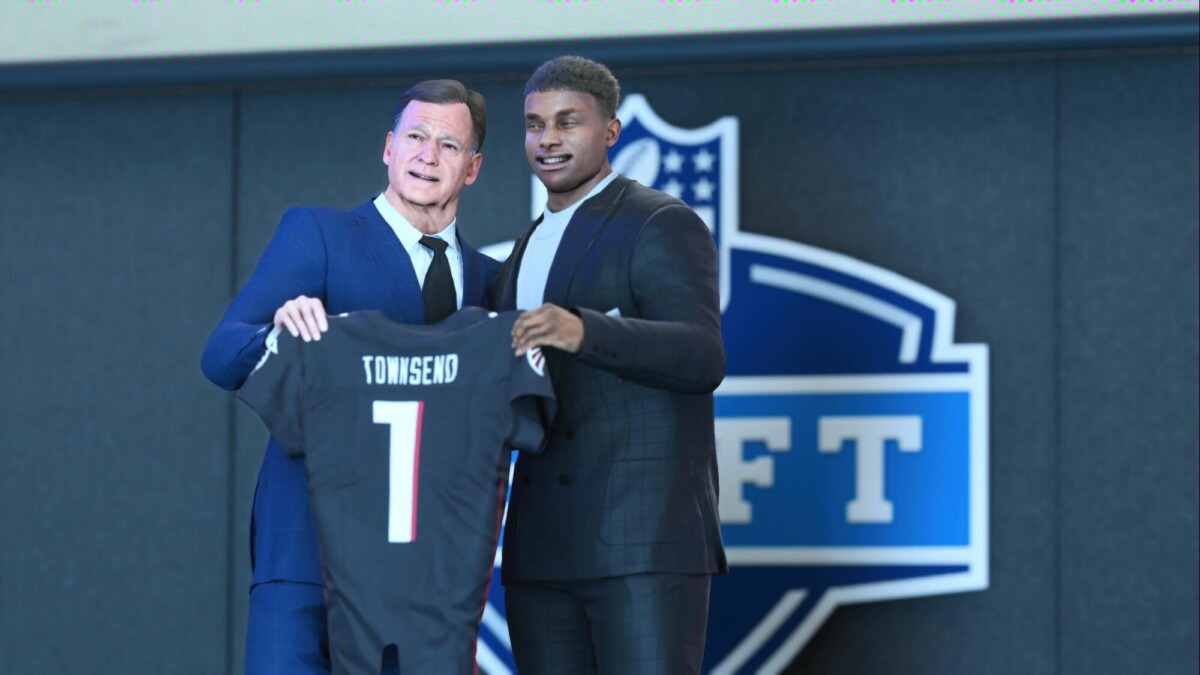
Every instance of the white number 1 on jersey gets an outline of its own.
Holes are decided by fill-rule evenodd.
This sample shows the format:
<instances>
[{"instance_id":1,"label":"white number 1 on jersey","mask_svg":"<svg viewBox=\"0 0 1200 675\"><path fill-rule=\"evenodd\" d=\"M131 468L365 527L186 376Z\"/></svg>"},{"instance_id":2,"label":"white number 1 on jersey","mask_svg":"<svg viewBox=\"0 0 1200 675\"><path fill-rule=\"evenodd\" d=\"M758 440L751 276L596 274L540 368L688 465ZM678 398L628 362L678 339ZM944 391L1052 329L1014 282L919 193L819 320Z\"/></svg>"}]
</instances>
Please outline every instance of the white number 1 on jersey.
<instances>
[{"instance_id":1,"label":"white number 1 on jersey","mask_svg":"<svg viewBox=\"0 0 1200 675\"><path fill-rule=\"evenodd\" d=\"M390 425L389 502L388 541L392 543L409 543L415 540L417 507L417 483L423 410L423 401L373 401L373 423Z\"/></svg>"}]
</instances>

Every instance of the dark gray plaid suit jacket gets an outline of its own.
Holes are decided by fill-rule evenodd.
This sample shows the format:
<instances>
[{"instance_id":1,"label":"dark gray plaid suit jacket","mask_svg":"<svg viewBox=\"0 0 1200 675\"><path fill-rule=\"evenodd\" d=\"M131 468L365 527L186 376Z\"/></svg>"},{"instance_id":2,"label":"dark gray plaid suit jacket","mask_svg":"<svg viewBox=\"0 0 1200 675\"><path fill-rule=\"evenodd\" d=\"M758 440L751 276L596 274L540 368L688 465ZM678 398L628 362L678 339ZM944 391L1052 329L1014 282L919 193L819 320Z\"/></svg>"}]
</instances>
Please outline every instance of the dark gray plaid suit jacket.
<instances>
[{"instance_id":1,"label":"dark gray plaid suit jacket","mask_svg":"<svg viewBox=\"0 0 1200 675\"><path fill-rule=\"evenodd\" d=\"M546 356L560 407L546 451L541 455L521 454L517 463L503 545L502 579L507 582L593 579L646 572L699 574L727 571L717 514L718 489L712 392L723 378L725 358L721 334L714 239L699 217L681 201L620 176L604 190L580 206L565 232L546 280L545 301L576 311L586 327L581 353L573 356L549 348ZM517 274L529 232L518 243L492 288L494 308L514 309Z\"/></svg>"}]
</instances>

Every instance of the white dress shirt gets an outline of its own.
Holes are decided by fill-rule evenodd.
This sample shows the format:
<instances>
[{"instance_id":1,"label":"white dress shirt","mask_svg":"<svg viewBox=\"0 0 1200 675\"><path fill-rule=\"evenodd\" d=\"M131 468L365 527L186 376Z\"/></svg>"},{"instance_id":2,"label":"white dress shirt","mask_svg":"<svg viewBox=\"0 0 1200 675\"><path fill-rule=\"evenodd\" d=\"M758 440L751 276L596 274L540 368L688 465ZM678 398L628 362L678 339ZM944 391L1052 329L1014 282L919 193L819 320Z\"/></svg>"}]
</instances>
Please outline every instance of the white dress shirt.
<instances>
[{"instance_id":1,"label":"white dress shirt","mask_svg":"<svg viewBox=\"0 0 1200 675\"><path fill-rule=\"evenodd\" d=\"M584 197L565 209L556 213L550 211L548 203L543 214L543 219L530 237L520 262L517 282L516 305L517 310L531 310L543 305L545 288L549 272L564 233L573 215L582 204L602 191L619 175L613 171L599 183Z\"/></svg>"},{"instance_id":2,"label":"white dress shirt","mask_svg":"<svg viewBox=\"0 0 1200 675\"><path fill-rule=\"evenodd\" d=\"M423 287L425 276L433 259L433 252L420 243L421 236L426 236L410 224L386 199L382 192L373 202L376 208L399 239L409 256L419 284ZM462 269L462 258L456 234L456 220L450 223L444 230L432 236L442 239L449 244L446 252L455 289L457 307L461 308L463 296Z\"/></svg>"}]
</instances>

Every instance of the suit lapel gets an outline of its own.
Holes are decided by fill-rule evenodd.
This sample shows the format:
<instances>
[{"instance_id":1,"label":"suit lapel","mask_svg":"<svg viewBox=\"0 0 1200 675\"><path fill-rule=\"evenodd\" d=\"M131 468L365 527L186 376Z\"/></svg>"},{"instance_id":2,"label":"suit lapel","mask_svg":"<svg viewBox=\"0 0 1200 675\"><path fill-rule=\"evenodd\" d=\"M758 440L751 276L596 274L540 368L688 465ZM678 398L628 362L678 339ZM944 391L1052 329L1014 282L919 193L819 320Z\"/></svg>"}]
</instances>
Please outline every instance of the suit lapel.
<instances>
[{"instance_id":1,"label":"suit lapel","mask_svg":"<svg viewBox=\"0 0 1200 675\"><path fill-rule=\"evenodd\" d=\"M410 259L396 235L372 203L368 202L354 211L358 223L364 233L369 249L387 284L404 323L425 324L425 313L423 296Z\"/></svg>"},{"instance_id":2,"label":"suit lapel","mask_svg":"<svg viewBox=\"0 0 1200 675\"><path fill-rule=\"evenodd\" d=\"M497 277L501 284L499 295L492 298L493 306L497 311L511 311L516 309L516 295L517 283L521 262L530 237L543 220L539 217L517 243L504 264Z\"/></svg>"},{"instance_id":3,"label":"suit lapel","mask_svg":"<svg viewBox=\"0 0 1200 675\"><path fill-rule=\"evenodd\" d=\"M463 277L462 282L463 286L462 307L480 305L486 297L487 290L484 286L484 267L481 253L472 248L465 240L459 232L457 237L462 265Z\"/></svg>"},{"instance_id":4,"label":"suit lapel","mask_svg":"<svg viewBox=\"0 0 1200 675\"><path fill-rule=\"evenodd\" d=\"M545 302L567 307L567 298L571 282L578 267L590 249L596 237L604 225L613 215L612 207L631 181L619 175L611 184L597 195L580 206L573 216L564 233L549 272L544 293Z\"/></svg>"}]
</instances>

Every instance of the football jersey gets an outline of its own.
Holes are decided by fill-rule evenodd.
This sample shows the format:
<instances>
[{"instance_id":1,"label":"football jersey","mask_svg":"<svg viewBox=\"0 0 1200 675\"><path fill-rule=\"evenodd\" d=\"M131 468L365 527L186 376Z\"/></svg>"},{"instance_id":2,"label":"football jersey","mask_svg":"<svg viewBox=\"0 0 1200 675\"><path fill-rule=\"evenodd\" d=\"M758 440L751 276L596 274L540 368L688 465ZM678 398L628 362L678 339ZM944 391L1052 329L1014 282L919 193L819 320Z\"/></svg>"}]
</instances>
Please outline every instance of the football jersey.
<instances>
[{"instance_id":1,"label":"football jersey","mask_svg":"<svg viewBox=\"0 0 1200 675\"><path fill-rule=\"evenodd\" d=\"M378 675L385 646L396 644L401 673L472 673L477 635L492 572L509 470L510 449L539 452L554 412L553 393L538 349L514 357L510 333L517 313L492 314L477 308L466 308L433 326L397 325L378 312L368 310L330 318L328 330L319 341L305 342L284 332L269 344L262 361L237 395L263 418L275 440L290 454L304 456L311 502L317 525L327 597L331 658L334 672Z\"/></svg>"}]
</instances>

